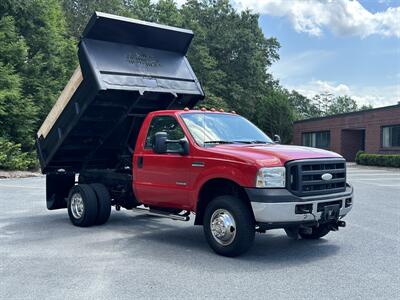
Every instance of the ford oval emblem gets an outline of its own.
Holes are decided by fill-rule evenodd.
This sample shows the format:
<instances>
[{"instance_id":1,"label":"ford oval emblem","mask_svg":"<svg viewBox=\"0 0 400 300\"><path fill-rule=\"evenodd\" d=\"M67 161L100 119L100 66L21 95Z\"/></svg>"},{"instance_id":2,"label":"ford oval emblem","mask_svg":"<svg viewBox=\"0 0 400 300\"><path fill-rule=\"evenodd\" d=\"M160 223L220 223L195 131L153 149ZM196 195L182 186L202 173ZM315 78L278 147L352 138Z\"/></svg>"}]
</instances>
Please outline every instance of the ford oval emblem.
<instances>
[{"instance_id":1,"label":"ford oval emblem","mask_svg":"<svg viewBox=\"0 0 400 300\"><path fill-rule=\"evenodd\" d=\"M329 173L325 173L321 176L322 180L326 181L330 181L333 177L333 175Z\"/></svg>"}]
</instances>

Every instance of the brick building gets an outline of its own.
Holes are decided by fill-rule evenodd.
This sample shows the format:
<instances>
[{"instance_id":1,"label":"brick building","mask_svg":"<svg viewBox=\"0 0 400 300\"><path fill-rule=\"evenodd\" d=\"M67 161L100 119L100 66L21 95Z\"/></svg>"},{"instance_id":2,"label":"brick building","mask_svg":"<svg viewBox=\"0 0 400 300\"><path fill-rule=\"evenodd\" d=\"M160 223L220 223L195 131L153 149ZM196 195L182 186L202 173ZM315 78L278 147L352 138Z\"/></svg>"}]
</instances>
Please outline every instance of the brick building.
<instances>
[{"instance_id":1,"label":"brick building","mask_svg":"<svg viewBox=\"0 0 400 300\"><path fill-rule=\"evenodd\" d=\"M349 161L354 161L357 151L363 150L369 153L392 154L400 154L400 103L396 105L355 112L340 114L326 117L314 118L295 122L294 127L293 140L293 144L328 149L340 153Z\"/></svg>"}]
</instances>

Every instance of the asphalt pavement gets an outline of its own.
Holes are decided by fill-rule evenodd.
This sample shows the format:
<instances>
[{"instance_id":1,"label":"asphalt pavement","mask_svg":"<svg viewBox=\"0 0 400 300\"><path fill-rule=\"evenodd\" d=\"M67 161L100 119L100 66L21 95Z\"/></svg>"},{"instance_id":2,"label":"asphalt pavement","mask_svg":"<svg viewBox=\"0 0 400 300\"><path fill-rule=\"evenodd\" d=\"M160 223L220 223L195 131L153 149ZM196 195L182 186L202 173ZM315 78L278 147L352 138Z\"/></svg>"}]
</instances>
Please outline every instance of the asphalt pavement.
<instances>
[{"instance_id":1,"label":"asphalt pavement","mask_svg":"<svg viewBox=\"0 0 400 300\"><path fill-rule=\"evenodd\" d=\"M254 246L246 255L236 258L221 257L213 253L206 243L201 227L193 226L192 222L182 222L150 217L127 211L113 211L109 222L103 226L80 228L70 225L66 210L48 211L45 204L45 177L0 180L0 299L174 299L178 298L241 299L400 299L400 170L365 168L350 166L348 180L354 185L356 198L354 208L346 218L347 227L330 233L324 238L316 241L294 240L287 238L283 230L273 230L263 234L257 234Z\"/></svg>"}]
</instances>

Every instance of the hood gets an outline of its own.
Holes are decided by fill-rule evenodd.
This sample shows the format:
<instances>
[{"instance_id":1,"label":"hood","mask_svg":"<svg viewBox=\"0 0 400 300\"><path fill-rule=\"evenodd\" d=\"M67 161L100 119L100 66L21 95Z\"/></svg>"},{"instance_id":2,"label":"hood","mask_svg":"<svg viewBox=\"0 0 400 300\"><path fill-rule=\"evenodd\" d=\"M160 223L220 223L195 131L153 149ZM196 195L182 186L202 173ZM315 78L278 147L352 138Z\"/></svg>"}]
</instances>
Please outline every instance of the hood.
<instances>
[{"instance_id":1,"label":"hood","mask_svg":"<svg viewBox=\"0 0 400 300\"><path fill-rule=\"evenodd\" d=\"M243 145L235 144L231 144L227 145L218 145L208 149L213 152L228 155L232 157L250 162L254 162L262 166L282 166L287 162L293 160L320 158L342 158L342 156L334 152L315 148L308 147L287 145L271 144Z\"/></svg>"}]
</instances>

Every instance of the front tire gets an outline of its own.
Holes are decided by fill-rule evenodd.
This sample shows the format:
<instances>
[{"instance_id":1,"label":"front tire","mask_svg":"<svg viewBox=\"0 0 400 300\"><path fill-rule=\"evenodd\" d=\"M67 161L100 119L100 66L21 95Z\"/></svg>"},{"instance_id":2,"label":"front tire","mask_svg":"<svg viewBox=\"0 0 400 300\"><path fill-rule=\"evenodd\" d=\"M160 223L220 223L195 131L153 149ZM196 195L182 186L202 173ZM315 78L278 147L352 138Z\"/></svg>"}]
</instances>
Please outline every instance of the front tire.
<instances>
[{"instance_id":1,"label":"front tire","mask_svg":"<svg viewBox=\"0 0 400 300\"><path fill-rule=\"evenodd\" d=\"M317 227L315 226L311 227L311 232L308 230L304 230L300 229L299 231L299 235L300 235L302 239L318 239L326 235L330 232L330 229L328 225L324 224L322 224Z\"/></svg>"},{"instance_id":2,"label":"front tire","mask_svg":"<svg viewBox=\"0 0 400 300\"><path fill-rule=\"evenodd\" d=\"M231 196L219 196L213 200L207 205L204 216L203 224L203 229L208 243L213 250L218 254L230 257L238 256L249 250L253 243L255 235L255 225L253 216L249 207L238 198Z\"/></svg>"},{"instance_id":3,"label":"front tire","mask_svg":"<svg viewBox=\"0 0 400 300\"><path fill-rule=\"evenodd\" d=\"M97 198L93 188L86 184L79 184L71 188L69 195L67 204L69 217L72 223L76 226L82 227L86 227L94 225L96 220L98 209L97 202Z\"/></svg>"}]
</instances>

